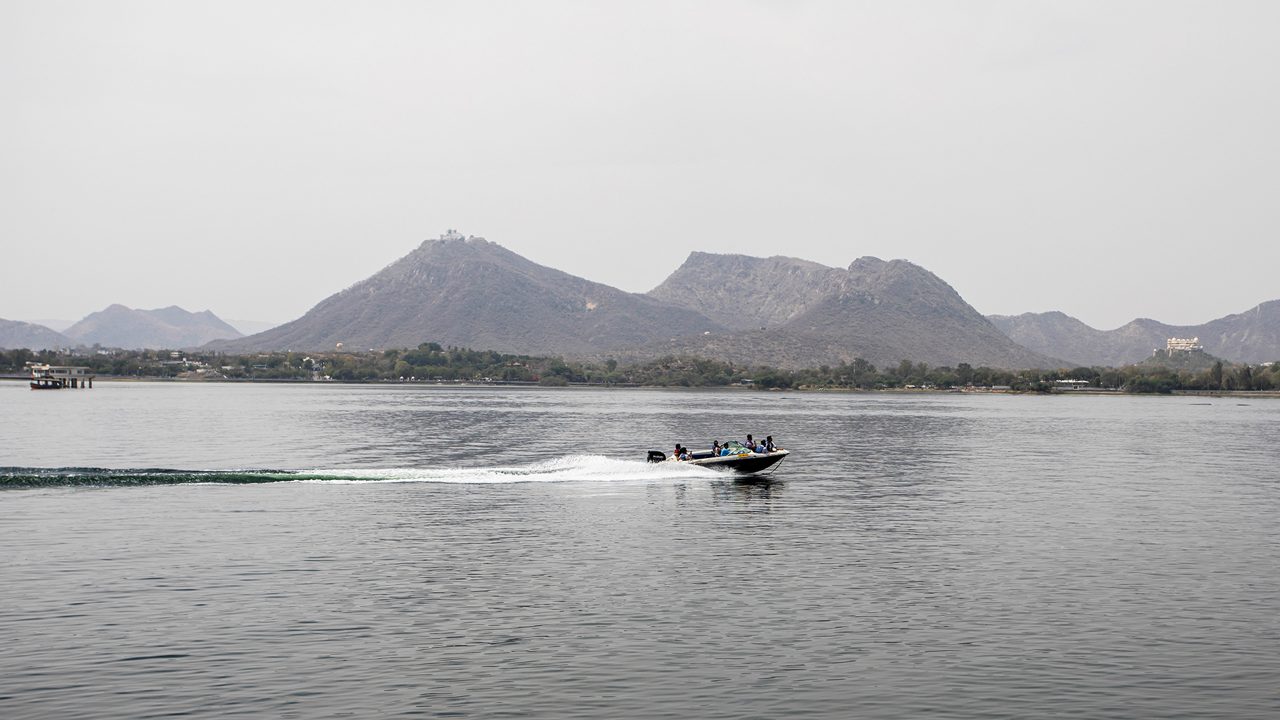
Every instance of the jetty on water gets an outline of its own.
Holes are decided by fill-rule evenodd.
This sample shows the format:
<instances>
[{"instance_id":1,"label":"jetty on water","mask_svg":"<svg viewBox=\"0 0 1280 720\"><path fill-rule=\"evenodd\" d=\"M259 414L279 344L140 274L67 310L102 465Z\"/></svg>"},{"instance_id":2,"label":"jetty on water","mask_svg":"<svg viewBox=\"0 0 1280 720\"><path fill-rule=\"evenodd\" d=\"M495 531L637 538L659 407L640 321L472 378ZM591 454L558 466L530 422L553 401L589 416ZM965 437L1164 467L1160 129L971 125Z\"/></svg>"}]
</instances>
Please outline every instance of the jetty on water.
<instances>
[{"instance_id":1,"label":"jetty on water","mask_svg":"<svg viewBox=\"0 0 1280 720\"><path fill-rule=\"evenodd\" d=\"M63 389L68 388L77 389L92 388L95 376L89 367L77 366L56 366L47 364L27 363L31 373L30 385L33 390L40 389Z\"/></svg>"}]
</instances>

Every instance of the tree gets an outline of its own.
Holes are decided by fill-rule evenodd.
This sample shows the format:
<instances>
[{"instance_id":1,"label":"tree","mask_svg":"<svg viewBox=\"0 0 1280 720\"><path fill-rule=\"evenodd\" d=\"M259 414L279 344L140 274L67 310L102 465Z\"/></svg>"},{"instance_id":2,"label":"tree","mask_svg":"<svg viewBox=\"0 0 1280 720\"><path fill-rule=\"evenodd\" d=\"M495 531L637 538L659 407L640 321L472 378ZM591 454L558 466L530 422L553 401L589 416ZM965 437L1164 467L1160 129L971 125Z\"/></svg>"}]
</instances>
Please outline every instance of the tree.
<instances>
[{"instance_id":1,"label":"tree","mask_svg":"<svg viewBox=\"0 0 1280 720\"><path fill-rule=\"evenodd\" d=\"M895 374L900 379L904 380L912 374L913 368L913 363L909 360L903 359L899 364Z\"/></svg>"},{"instance_id":2,"label":"tree","mask_svg":"<svg viewBox=\"0 0 1280 720\"><path fill-rule=\"evenodd\" d=\"M1240 390L1253 390L1253 375L1249 365L1243 364L1236 372L1236 388Z\"/></svg>"},{"instance_id":3,"label":"tree","mask_svg":"<svg viewBox=\"0 0 1280 720\"><path fill-rule=\"evenodd\" d=\"M1089 381L1096 386L1099 375L1094 369L1082 366L1072 369L1068 374L1069 379Z\"/></svg>"}]
</instances>

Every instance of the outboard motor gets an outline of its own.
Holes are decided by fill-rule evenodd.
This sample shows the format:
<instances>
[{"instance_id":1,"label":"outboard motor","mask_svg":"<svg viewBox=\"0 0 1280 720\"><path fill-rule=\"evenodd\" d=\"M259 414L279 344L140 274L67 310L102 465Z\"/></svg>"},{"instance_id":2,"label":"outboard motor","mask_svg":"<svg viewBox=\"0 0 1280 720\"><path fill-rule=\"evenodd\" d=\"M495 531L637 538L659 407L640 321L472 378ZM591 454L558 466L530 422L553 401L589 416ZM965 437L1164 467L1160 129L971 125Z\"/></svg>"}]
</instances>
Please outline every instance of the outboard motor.
<instances>
[{"instance_id":1,"label":"outboard motor","mask_svg":"<svg viewBox=\"0 0 1280 720\"><path fill-rule=\"evenodd\" d=\"M648 451L647 462L652 463L666 462L667 457L664 452L655 450Z\"/></svg>"}]
</instances>

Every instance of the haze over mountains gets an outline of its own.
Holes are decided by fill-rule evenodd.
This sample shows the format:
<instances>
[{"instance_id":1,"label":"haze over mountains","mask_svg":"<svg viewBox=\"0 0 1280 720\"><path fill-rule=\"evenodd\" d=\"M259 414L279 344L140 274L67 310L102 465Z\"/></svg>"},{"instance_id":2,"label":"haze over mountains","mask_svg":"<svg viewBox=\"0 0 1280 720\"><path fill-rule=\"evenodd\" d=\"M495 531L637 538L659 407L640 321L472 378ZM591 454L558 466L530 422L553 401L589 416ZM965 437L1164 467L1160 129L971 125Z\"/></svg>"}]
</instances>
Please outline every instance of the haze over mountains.
<instances>
[{"instance_id":1,"label":"haze over mountains","mask_svg":"<svg viewBox=\"0 0 1280 720\"><path fill-rule=\"evenodd\" d=\"M70 347L76 344L73 340L45 326L26 322L0 319L0 349L15 349L24 348L34 350L43 350Z\"/></svg>"},{"instance_id":2,"label":"haze over mountains","mask_svg":"<svg viewBox=\"0 0 1280 720\"><path fill-rule=\"evenodd\" d=\"M305 351L360 350L413 347L423 342L525 354L640 361L668 355L694 355L740 364L798 368L865 359L883 368L905 359L937 366L965 364L1012 368L1088 365L1118 366L1144 360L1169 337L1199 337L1208 353L1230 361L1254 363L1280 359L1280 301L1265 302L1249 311L1195 326L1173 326L1142 318L1110 332L1097 330L1060 312L983 317L940 277L908 261L859 258L843 269L800 259L695 252L660 285L646 294L629 293L535 263L485 239L451 234L430 240L377 273L325 299L297 320L246 337L209 311L191 313L177 307L138 311L117 304L83 318L61 334L41 325L0 320L0 347L40 349L95 345L128 348L194 348L233 352L287 350Z\"/></svg>"},{"instance_id":3,"label":"haze over mountains","mask_svg":"<svg viewBox=\"0 0 1280 720\"><path fill-rule=\"evenodd\" d=\"M1198 338L1208 354L1234 362L1258 363L1280 360L1280 299L1262 303L1248 311L1230 315L1198 325L1186 326L1169 325L1150 319L1137 319L1117 329L1105 331L1095 329L1061 312L1030 313L1014 316L990 315L991 321L1013 340L1036 351L1064 358L1077 365L1118 366L1142 361L1151 356L1153 349L1163 348L1169 337Z\"/></svg>"},{"instance_id":4,"label":"haze over mountains","mask_svg":"<svg viewBox=\"0 0 1280 720\"><path fill-rule=\"evenodd\" d=\"M256 334L271 329L280 325L282 323L267 321L226 318L224 321L230 325L243 335L247 335Z\"/></svg>"},{"instance_id":5,"label":"haze over mountains","mask_svg":"<svg viewBox=\"0 0 1280 720\"><path fill-rule=\"evenodd\" d=\"M66 330L63 334L72 340L72 345L97 345L127 349L182 348L198 347L216 339L241 337L240 333L208 310L194 314L176 306L150 310L133 309L115 303L101 311L92 313Z\"/></svg>"},{"instance_id":6,"label":"haze over mountains","mask_svg":"<svg viewBox=\"0 0 1280 720\"><path fill-rule=\"evenodd\" d=\"M152 310L134 310L121 305L113 305L101 311L92 313L80 321L50 321L65 329L59 333L47 322L25 322L0 319L0 349L24 348L34 350L58 349L97 345L106 348L141 349L186 349L198 347L214 339L228 339L244 336L243 327L258 332L274 327L276 323L248 321L225 322L209 310L194 314L176 306Z\"/></svg>"}]
</instances>

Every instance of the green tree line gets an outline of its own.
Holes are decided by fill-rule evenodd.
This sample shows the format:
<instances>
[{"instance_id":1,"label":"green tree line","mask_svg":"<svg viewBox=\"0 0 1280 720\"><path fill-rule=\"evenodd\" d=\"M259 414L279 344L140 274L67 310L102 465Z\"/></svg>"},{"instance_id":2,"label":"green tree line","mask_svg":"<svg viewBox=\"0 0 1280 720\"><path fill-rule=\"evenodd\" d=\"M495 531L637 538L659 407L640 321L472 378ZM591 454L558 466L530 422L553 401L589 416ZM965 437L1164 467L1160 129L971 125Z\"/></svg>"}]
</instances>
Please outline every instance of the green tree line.
<instances>
[{"instance_id":1,"label":"green tree line","mask_svg":"<svg viewBox=\"0 0 1280 720\"><path fill-rule=\"evenodd\" d=\"M766 366L747 367L699 358L672 356L624 366L614 359L591 362L473 350L427 342L415 348L369 352L302 353L290 352L235 354L158 350L69 352L17 350L0 351L0 373L23 374L27 363L69 364L86 366L102 377L189 378L295 381L328 380L347 382L500 382L550 385L589 384L689 387L744 385L767 389L945 389L971 387L1006 387L1015 391L1048 392L1062 386L1058 381L1072 380L1085 387L1137 393L1169 393L1177 391L1227 391L1280 390L1280 364L1258 365L1216 363L1202 370L1139 364L1117 368L1101 367L1010 371L966 364L936 367L904 359L892 367L880 368L864 360L790 371Z\"/></svg>"}]
</instances>

